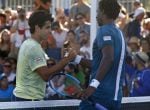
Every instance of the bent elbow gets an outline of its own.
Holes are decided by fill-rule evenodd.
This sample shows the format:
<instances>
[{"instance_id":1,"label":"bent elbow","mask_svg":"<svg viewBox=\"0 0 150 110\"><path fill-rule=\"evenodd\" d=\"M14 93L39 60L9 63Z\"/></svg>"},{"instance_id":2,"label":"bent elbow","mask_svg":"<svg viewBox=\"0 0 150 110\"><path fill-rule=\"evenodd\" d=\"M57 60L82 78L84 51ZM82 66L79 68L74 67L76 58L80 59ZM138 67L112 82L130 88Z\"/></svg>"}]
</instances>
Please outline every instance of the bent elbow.
<instances>
[{"instance_id":1,"label":"bent elbow","mask_svg":"<svg viewBox=\"0 0 150 110\"><path fill-rule=\"evenodd\" d=\"M50 81L49 80L49 77L42 77L42 79L46 82Z\"/></svg>"}]
</instances>

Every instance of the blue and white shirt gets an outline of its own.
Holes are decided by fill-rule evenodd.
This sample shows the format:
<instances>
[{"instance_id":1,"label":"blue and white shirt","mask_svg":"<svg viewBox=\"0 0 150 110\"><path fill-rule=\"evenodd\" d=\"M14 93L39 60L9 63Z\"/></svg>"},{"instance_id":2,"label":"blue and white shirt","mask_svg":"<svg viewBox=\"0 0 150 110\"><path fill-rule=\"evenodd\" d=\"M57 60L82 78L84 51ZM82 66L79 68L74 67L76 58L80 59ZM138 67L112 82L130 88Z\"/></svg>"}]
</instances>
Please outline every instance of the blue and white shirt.
<instances>
[{"instance_id":1,"label":"blue and white shirt","mask_svg":"<svg viewBox=\"0 0 150 110\"><path fill-rule=\"evenodd\" d=\"M96 91L93 95L93 96L104 99L113 100L121 100L122 96L122 86L124 74L125 58L125 52L126 48L125 47L125 43L124 38L121 31L112 23L113 24L108 24L103 26L98 29L97 35L94 42L93 47L93 57L92 68L92 72L91 79L95 77L97 73L99 66L101 62L102 56L102 50L105 46L110 45L114 48L114 61L111 68L108 71L103 79L103 80L100 81L101 84L99 86L96 90Z\"/></svg>"}]
</instances>

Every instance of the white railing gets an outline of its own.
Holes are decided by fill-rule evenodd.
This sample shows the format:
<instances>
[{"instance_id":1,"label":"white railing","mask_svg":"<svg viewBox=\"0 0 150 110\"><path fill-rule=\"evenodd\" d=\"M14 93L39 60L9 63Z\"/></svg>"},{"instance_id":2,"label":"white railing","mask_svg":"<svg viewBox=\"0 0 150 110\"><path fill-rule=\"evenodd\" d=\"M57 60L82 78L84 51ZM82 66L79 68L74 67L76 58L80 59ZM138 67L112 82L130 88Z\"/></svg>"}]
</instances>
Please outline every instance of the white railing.
<instances>
[{"instance_id":1,"label":"white railing","mask_svg":"<svg viewBox=\"0 0 150 110\"><path fill-rule=\"evenodd\" d=\"M32 9L32 5L34 0L5 0L5 7L7 8L8 7L13 9L14 11L18 5L20 5L24 7L26 11L31 11Z\"/></svg>"}]
</instances>

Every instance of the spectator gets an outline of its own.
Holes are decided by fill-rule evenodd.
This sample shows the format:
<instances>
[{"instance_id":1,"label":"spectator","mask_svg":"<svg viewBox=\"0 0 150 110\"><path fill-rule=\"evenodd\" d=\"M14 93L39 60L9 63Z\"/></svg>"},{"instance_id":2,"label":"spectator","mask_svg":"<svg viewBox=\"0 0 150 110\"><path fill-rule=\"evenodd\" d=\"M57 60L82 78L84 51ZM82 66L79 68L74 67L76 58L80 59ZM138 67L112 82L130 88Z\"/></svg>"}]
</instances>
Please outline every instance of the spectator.
<instances>
[{"instance_id":1,"label":"spectator","mask_svg":"<svg viewBox=\"0 0 150 110\"><path fill-rule=\"evenodd\" d=\"M139 51L140 47L140 41L137 37L133 36L132 36L128 42L128 46L130 50L130 53L129 53L131 56L135 54L135 53Z\"/></svg>"},{"instance_id":2,"label":"spectator","mask_svg":"<svg viewBox=\"0 0 150 110\"><path fill-rule=\"evenodd\" d=\"M150 18L146 18L148 19L144 19L143 26L142 35L144 38L148 36L149 34L150 36Z\"/></svg>"},{"instance_id":3,"label":"spectator","mask_svg":"<svg viewBox=\"0 0 150 110\"><path fill-rule=\"evenodd\" d=\"M85 74L80 70L78 65L72 62L71 62L67 65L66 65L64 69L65 73L69 74L75 77L79 80L82 87L86 87L84 86L85 84Z\"/></svg>"},{"instance_id":4,"label":"spectator","mask_svg":"<svg viewBox=\"0 0 150 110\"><path fill-rule=\"evenodd\" d=\"M7 77L9 84L14 84L15 82L15 80L16 74L12 72L12 66L11 61L7 58L5 58L5 61L3 65L3 75L4 73Z\"/></svg>"},{"instance_id":5,"label":"spectator","mask_svg":"<svg viewBox=\"0 0 150 110\"><path fill-rule=\"evenodd\" d=\"M4 60L7 55L7 53L3 51L0 50L0 74L4 73L3 72L3 65L5 61L6 60Z\"/></svg>"},{"instance_id":6,"label":"spectator","mask_svg":"<svg viewBox=\"0 0 150 110\"><path fill-rule=\"evenodd\" d=\"M51 0L35 0L34 3L34 11L37 10L43 10L48 12L49 14L51 5Z\"/></svg>"},{"instance_id":7,"label":"spectator","mask_svg":"<svg viewBox=\"0 0 150 110\"><path fill-rule=\"evenodd\" d=\"M133 4L134 6L134 12L137 8L142 7L143 3L142 5L141 0L135 0Z\"/></svg>"},{"instance_id":8,"label":"spectator","mask_svg":"<svg viewBox=\"0 0 150 110\"><path fill-rule=\"evenodd\" d=\"M66 30L60 26L59 22L57 21L53 23L52 24L52 30L53 28L52 34L53 36L56 41L56 47L58 48L62 48L63 46L63 44L66 38L67 34L67 30Z\"/></svg>"},{"instance_id":9,"label":"spectator","mask_svg":"<svg viewBox=\"0 0 150 110\"><path fill-rule=\"evenodd\" d=\"M12 12L10 11L13 11L9 8L7 8L6 10L5 8L6 21L6 25L10 27L12 26Z\"/></svg>"},{"instance_id":10,"label":"spectator","mask_svg":"<svg viewBox=\"0 0 150 110\"><path fill-rule=\"evenodd\" d=\"M74 31L73 30L69 30L67 33L67 35L65 41L66 43L68 41L70 47L74 47L74 50L75 48L77 52L79 52L80 46L76 39L76 35ZM61 54L61 57L64 57L64 52L65 54L64 49L64 44L63 46Z\"/></svg>"},{"instance_id":11,"label":"spectator","mask_svg":"<svg viewBox=\"0 0 150 110\"><path fill-rule=\"evenodd\" d=\"M8 29L9 31L10 27L10 26L7 25L6 21L6 17L5 13L0 13L0 32L4 29Z\"/></svg>"},{"instance_id":12,"label":"spectator","mask_svg":"<svg viewBox=\"0 0 150 110\"><path fill-rule=\"evenodd\" d=\"M137 70L136 76L133 80L132 85L131 96L150 96L150 83L149 85L150 81L150 68L147 68L147 65L149 58L147 54L143 52L138 52L135 56L135 65L138 71Z\"/></svg>"},{"instance_id":13,"label":"spectator","mask_svg":"<svg viewBox=\"0 0 150 110\"><path fill-rule=\"evenodd\" d=\"M84 31L90 35L90 24L86 22L85 23L85 18L84 14L80 13L78 13L75 17L77 21L78 26L77 26L75 30L74 30L76 34L76 38L79 43L79 38L80 40L79 35L82 30L83 31Z\"/></svg>"},{"instance_id":14,"label":"spectator","mask_svg":"<svg viewBox=\"0 0 150 110\"><path fill-rule=\"evenodd\" d=\"M64 11L65 10L61 8L57 8L56 11L56 21L58 21L59 22L61 27L64 28L69 28L68 25L68 18L65 14Z\"/></svg>"},{"instance_id":15,"label":"spectator","mask_svg":"<svg viewBox=\"0 0 150 110\"><path fill-rule=\"evenodd\" d=\"M85 14L85 20L88 22L90 22L90 5L84 0L77 0L77 2L71 6L69 15L70 19L74 19L75 21L75 16L80 13Z\"/></svg>"},{"instance_id":16,"label":"spectator","mask_svg":"<svg viewBox=\"0 0 150 110\"><path fill-rule=\"evenodd\" d=\"M0 50L6 52L7 56L6 54L7 57L11 49L10 35L10 31L6 29L5 29L1 32L0 39Z\"/></svg>"},{"instance_id":17,"label":"spectator","mask_svg":"<svg viewBox=\"0 0 150 110\"><path fill-rule=\"evenodd\" d=\"M141 35L142 31L141 30L141 26L142 28L141 24L144 18L145 14L145 9L142 7L140 7L136 9L133 16L134 18L135 19L127 24L128 25L127 30L127 34L126 32L127 36L125 36L129 38L129 39L133 36L135 36L139 38L143 37Z\"/></svg>"},{"instance_id":18,"label":"spectator","mask_svg":"<svg viewBox=\"0 0 150 110\"><path fill-rule=\"evenodd\" d=\"M11 65L12 69L12 73L16 73L17 61L17 59L10 57L8 58L11 63L12 67Z\"/></svg>"},{"instance_id":19,"label":"spectator","mask_svg":"<svg viewBox=\"0 0 150 110\"><path fill-rule=\"evenodd\" d=\"M13 85L9 85L7 77L5 74L1 74L0 77L0 100L4 101L8 100L6 101L11 101L12 96L14 87Z\"/></svg>"},{"instance_id":20,"label":"spectator","mask_svg":"<svg viewBox=\"0 0 150 110\"><path fill-rule=\"evenodd\" d=\"M133 60L132 56L128 55L126 56L125 71L125 77L123 85L123 93L125 97L128 97L129 96L132 83L133 78L135 78L136 69L135 69L133 64Z\"/></svg>"},{"instance_id":21,"label":"spectator","mask_svg":"<svg viewBox=\"0 0 150 110\"><path fill-rule=\"evenodd\" d=\"M124 8L122 5L121 10L119 14L118 19L116 21L117 26L122 30L124 30L126 25L128 21L128 14L126 8L125 10L125 6Z\"/></svg>"},{"instance_id":22,"label":"spectator","mask_svg":"<svg viewBox=\"0 0 150 110\"><path fill-rule=\"evenodd\" d=\"M80 56L81 54L84 58L89 59L90 59L91 55L90 57L90 39L89 34L84 31L81 31L80 34L80 41L79 41L81 46L80 51Z\"/></svg>"},{"instance_id":23,"label":"spectator","mask_svg":"<svg viewBox=\"0 0 150 110\"><path fill-rule=\"evenodd\" d=\"M150 59L150 43L148 39L149 38L142 38L140 41L141 51L146 53L149 57Z\"/></svg>"}]
</instances>

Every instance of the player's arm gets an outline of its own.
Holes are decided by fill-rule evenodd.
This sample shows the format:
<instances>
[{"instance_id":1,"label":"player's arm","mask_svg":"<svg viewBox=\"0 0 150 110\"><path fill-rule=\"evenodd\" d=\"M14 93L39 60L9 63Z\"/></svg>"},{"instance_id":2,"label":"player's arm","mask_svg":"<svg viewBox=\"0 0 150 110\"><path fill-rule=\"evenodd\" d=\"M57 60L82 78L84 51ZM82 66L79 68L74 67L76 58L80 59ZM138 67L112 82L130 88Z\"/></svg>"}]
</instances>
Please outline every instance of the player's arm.
<instances>
[{"instance_id":1,"label":"player's arm","mask_svg":"<svg viewBox=\"0 0 150 110\"><path fill-rule=\"evenodd\" d=\"M106 46L102 48L102 56L103 56L99 67L95 78L96 79L99 81L101 81L104 77L108 71L108 69L109 71L114 61L114 48L110 45L106 45Z\"/></svg>"},{"instance_id":2,"label":"player's arm","mask_svg":"<svg viewBox=\"0 0 150 110\"><path fill-rule=\"evenodd\" d=\"M64 58L59 62L55 65L50 67L50 68L46 66L44 66L40 67L35 70L42 78L43 80L48 81L49 77L54 74L60 71L64 68L65 64L66 66L71 59L72 61L72 57L67 57L69 58Z\"/></svg>"},{"instance_id":3,"label":"player's arm","mask_svg":"<svg viewBox=\"0 0 150 110\"><path fill-rule=\"evenodd\" d=\"M54 74L62 70L66 64L67 64L72 60L75 58L76 54L77 54L75 50L71 49L69 51L69 55L66 57L65 57L59 62L55 65L50 67L47 66L45 58L43 58L43 54L42 54L39 52L37 52L38 50L37 51L35 47L33 50L32 48L33 53L32 53L30 58L34 60L31 60L29 64L30 64L30 66L34 72L35 71L38 75L39 74L43 80L48 81L49 77ZM38 53L36 54L34 54L34 50L35 51Z\"/></svg>"},{"instance_id":4,"label":"player's arm","mask_svg":"<svg viewBox=\"0 0 150 110\"><path fill-rule=\"evenodd\" d=\"M77 98L78 97L80 97L82 99L86 99L91 95L93 94L96 89L99 85L101 80L105 77L106 73L108 72L111 67L114 60L114 49L111 45L107 45L103 47L102 50L102 56L103 56L100 64L95 78L93 79L92 80L85 92L82 94L78 94Z\"/></svg>"}]
</instances>

